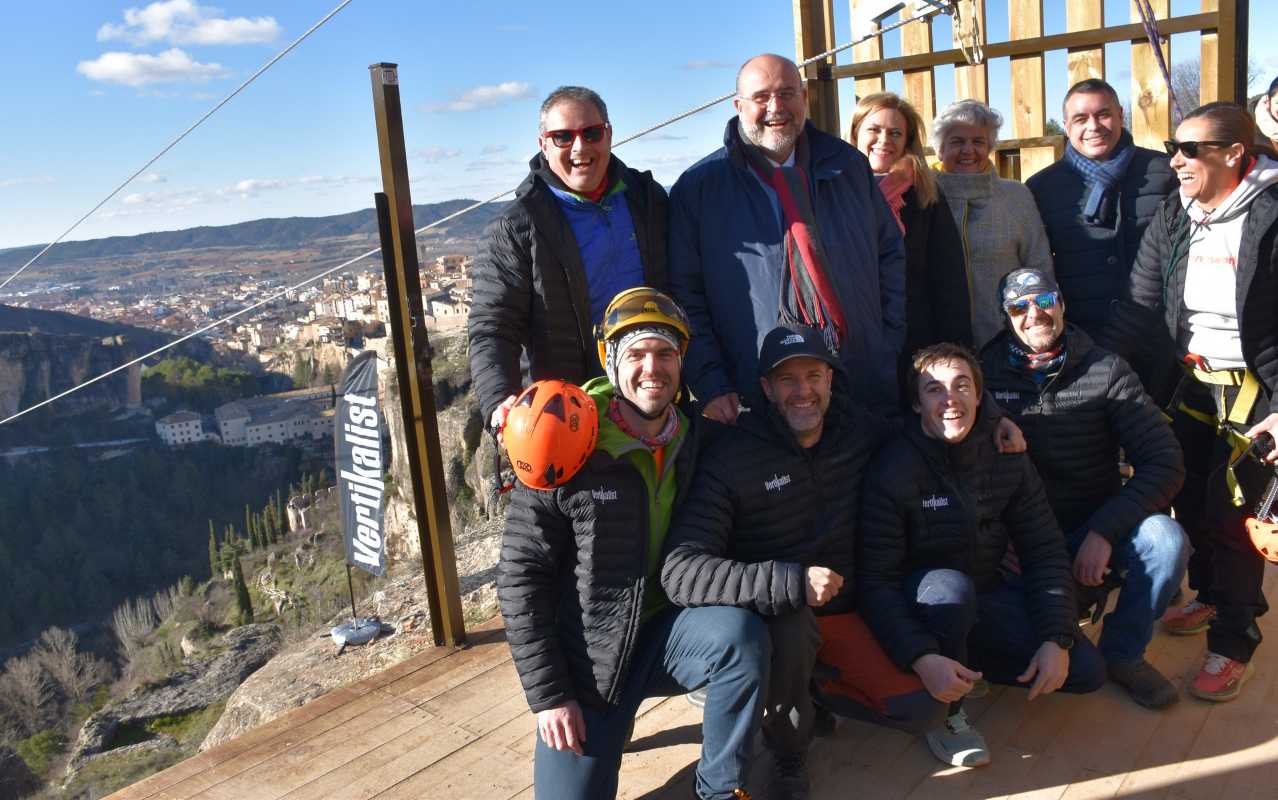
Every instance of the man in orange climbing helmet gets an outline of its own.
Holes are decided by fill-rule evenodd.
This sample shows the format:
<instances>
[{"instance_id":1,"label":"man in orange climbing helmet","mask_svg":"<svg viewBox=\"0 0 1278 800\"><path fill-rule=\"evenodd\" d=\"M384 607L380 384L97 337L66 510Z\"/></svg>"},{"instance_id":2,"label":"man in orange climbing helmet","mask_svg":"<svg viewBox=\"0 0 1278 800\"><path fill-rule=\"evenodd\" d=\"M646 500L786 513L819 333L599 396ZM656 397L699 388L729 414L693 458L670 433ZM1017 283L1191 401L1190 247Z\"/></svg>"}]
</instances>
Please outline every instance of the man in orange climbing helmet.
<instances>
[{"instance_id":1,"label":"man in orange climbing helmet","mask_svg":"<svg viewBox=\"0 0 1278 800\"><path fill-rule=\"evenodd\" d=\"M686 609L672 607L662 591L657 573L671 514L691 483L697 456L699 423L675 407L683 356L692 333L683 310L663 292L640 286L614 296L595 331L600 357L607 376L588 381L582 388L594 402L598 420L598 441L579 472L546 491L517 486L508 512L500 559L498 593L513 658L539 731L533 771L536 797L590 800L616 797L621 756L640 703L646 698L706 688L708 697L695 790L701 798L741 798L754 734L762 714L770 647L766 625L748 610L722 607Z\"/></svg>"}]
</instances>

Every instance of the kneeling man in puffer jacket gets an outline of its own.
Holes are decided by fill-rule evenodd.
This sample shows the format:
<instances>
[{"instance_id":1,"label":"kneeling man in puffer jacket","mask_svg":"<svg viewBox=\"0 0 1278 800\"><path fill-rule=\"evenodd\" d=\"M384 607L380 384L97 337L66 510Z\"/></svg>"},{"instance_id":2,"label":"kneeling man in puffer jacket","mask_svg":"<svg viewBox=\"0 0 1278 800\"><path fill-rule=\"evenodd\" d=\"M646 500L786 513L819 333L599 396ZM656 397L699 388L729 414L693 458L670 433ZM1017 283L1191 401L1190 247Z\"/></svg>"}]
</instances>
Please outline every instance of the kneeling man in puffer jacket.
<instances>
[{"instance_id":1,"label":"kneeling man in puffer jacket","mask_svg":"<svg viewBox=\"0 0 1278 800\"><path fill-rule=\"evenodd\" d=\"M1115 610L1106 617L1099 643L1111 679L1125 688L1139 705L1159 709L1179 700L1177 688L1143 657L1156 621L1162 617L1184 576L1190 552L1189 540L1180 524L1165 513L1185 480L1182 451L1172 430L1125 359L1094 344L1086 332L1067 323L1065 299L1051 275L1024 268L1002 278L999 300L1009 327L987 344L981 354L987 386L1025 431L1031 457L1044 482L1049 502L1066 536L1076 581L1083 586L1084 607L1097 600L1103 610L1107 572L1124 578ZM1118 469L1120 447L1134 474L1124 483Z\"/></svg>"},{"instance_id":2,"label":"kneeling man in puffer jacket","mask_svg":"<svg viewBox=\"0 0 1278 800\"><path fill-rule=\"evenodd\" d=\"M668 539L661 582L673 604L689 607L737 607L754 611L767 622L774 656L763 724L764 739L776 762L769 798L807 798L808 784L805 756L813 728L814 712L809 686L822 639L815 615L838 614L850 609L856 509L861 476L873 452L893 428L884 419L847 400L847 388L832 390L842 369L816 328L779 326L765 337L759 357L762 388L770 403L738 417L737 424L706 449L686 501L680 505Z\"/></svg>"},{"instance_id":3,"label":"kneeling man in puffer jacket","mask_svg":"<svg viewBox=\"0 0 1278 800\"><path fill-rule=\"evenodd\" d=\"M696 779L697 796L709 800L749 797L742 788L762 710L770 656L767 629L755 615L738 608L673 609L662 592L656 575L672 509L684 499L697 457L697 422L673 404L680 382L680 370L690 331L685 314L667 295L640 286L617 295L607 309L598 335L607 378L595 378L583 387L598 406L598 443L581 469L564 484L545 492L517 486L508 512L499 563L498 595L513 659L538 727L534 769L535 796L540 800L605 800L616 797L621 759L639 705L646 697L679 694L706 686L708 699L703 725L703 746Z\"/></svg>"},{"instance_id":4,"label":"kneeling man in puffer jacket","mask_svg":"<svg viewBox=\"0 0 1278 800\"><path fill-rule=\"evenodd\" d=\"M981 676L993 683L1028 686L1030 699L1057 690L1079 693L1094 691L1106 681L1103 659L1088 638L1076 635L1077 610L1066 542L1028 455L999 453L982 429L989 423L977 414L983 391L982 373L974 356L961 346L941 344L919 350L913 362L916 419L907 423L904 434L884 447L870 467L864 484L857 564L860 612L899 672L915 674L935 702L949 704L947 721L926 736L930 749L943 763L976 767L990 762L984 739L967 722L960 703ZM1004 574L999 568L1010 541L1019 555L1021 575Z\"/></svg>"}]
</instances>

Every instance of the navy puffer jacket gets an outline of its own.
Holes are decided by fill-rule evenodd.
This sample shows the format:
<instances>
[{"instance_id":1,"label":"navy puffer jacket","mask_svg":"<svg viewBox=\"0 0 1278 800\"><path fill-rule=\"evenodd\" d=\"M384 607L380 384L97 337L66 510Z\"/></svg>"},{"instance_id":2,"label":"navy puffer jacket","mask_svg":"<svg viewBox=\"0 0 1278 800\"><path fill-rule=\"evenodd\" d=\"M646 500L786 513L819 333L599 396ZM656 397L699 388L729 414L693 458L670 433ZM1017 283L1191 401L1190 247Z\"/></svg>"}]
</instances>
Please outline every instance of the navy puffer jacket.
<instances>
[{"instance_id":1,"label":"navy puffer jacket","mask_svg":"<svg viewBox=\"0 0 1278 800\"><path fill-rule=\"evenodd\" d=\"M1152 150L1137 147L1123 178L1116 187L1117 202L1111 204L1109 218L1096 225L1087 224L1082 215L1089 190L1082 178L1062 159L1030 177L1026 183L1034 197L1053 253L1056 278L1068 303L1070 321L1095 337L1103 329L1113 301L1125 295L1131 269L1143 235L1164 197L1179 186L1167 156Z\"/></svg>"}]
</instances>

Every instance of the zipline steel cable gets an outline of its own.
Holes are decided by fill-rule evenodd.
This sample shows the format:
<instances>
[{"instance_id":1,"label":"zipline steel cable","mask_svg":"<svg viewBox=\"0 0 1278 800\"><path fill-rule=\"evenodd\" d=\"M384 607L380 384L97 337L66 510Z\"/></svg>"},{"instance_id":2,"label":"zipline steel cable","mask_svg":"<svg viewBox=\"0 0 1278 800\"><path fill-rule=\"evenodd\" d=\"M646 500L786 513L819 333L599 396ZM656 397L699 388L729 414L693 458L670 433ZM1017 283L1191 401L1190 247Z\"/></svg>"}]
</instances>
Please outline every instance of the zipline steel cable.
<instances>
[{"instance_id":1,"label":"zipline steel cable","mask_svg":"<svg viewBox=\"0 0 1278 800\"><path fill-rule=\"evenodd\" d=\"M290 286L155 349L0 420L0 425L6 424L88 386L112 376L285 296L290 293L343 270L358 262L381 252L380 247L357 256ZM825 51L799 63L800 68L822 60L870 39L916 21L929 18L940 12L940 8L933 6L918 16L901 20L856 40ZM619 140L613 146L618 147L714 106L735 96L734 91L704 103ZM496 201L514 192L514 187L484 200L478 201L413 231L418 234L444 224L482 206ZM330 17L352 0L348 0L331 13Z\"/></svg>"},{"instance_id":2,"label":"zipline steel cable","mask_svg":"<svg viewBox=\"0 0 1278 800\"><path fill-rule=\"evenodd\" d=\"M344 0L267 62L213 107L171 141L153 157L134 172L99 202L0 284L1 290L25 271L143 173L204 122L290 52L352 2L354 0Z\"/></svg>"}]
</instances>

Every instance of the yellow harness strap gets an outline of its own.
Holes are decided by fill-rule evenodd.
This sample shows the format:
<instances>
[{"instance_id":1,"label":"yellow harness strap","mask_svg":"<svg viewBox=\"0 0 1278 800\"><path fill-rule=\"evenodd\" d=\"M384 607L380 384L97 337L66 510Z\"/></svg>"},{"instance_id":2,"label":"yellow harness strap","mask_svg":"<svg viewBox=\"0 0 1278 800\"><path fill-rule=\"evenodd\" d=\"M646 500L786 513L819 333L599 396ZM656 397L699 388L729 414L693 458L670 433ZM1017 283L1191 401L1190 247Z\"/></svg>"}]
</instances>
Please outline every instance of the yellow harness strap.
<instances>
[{"instance_id":1,"label":"yellow harness strap","mask_svg":"<svg viewBox=\"0 0 1278 800\"><path fill-rule=\"evenodd\" d=\"M1185 364L1186 371L1196 380L1211 387L1216 401L1216 414L1211 415L1199 410L1187 407L1183 402L1179 405L1179 410L1194 419L1213 427L1218 435L1224 438L1231 445L1230 462L1226 472L1226 479L1235 507L1244 506L1245 499L1237 481L1233 465L1252 446L1252 440L1241 434L1234 426L1245 426L1250 418L1254 405L1260 394L1260 384L1253 374L1246 369L1204 370ZM1231 386L1240 387L1231 408L1226 408L1224 389Z\"/></svg>"}]
</instances>

